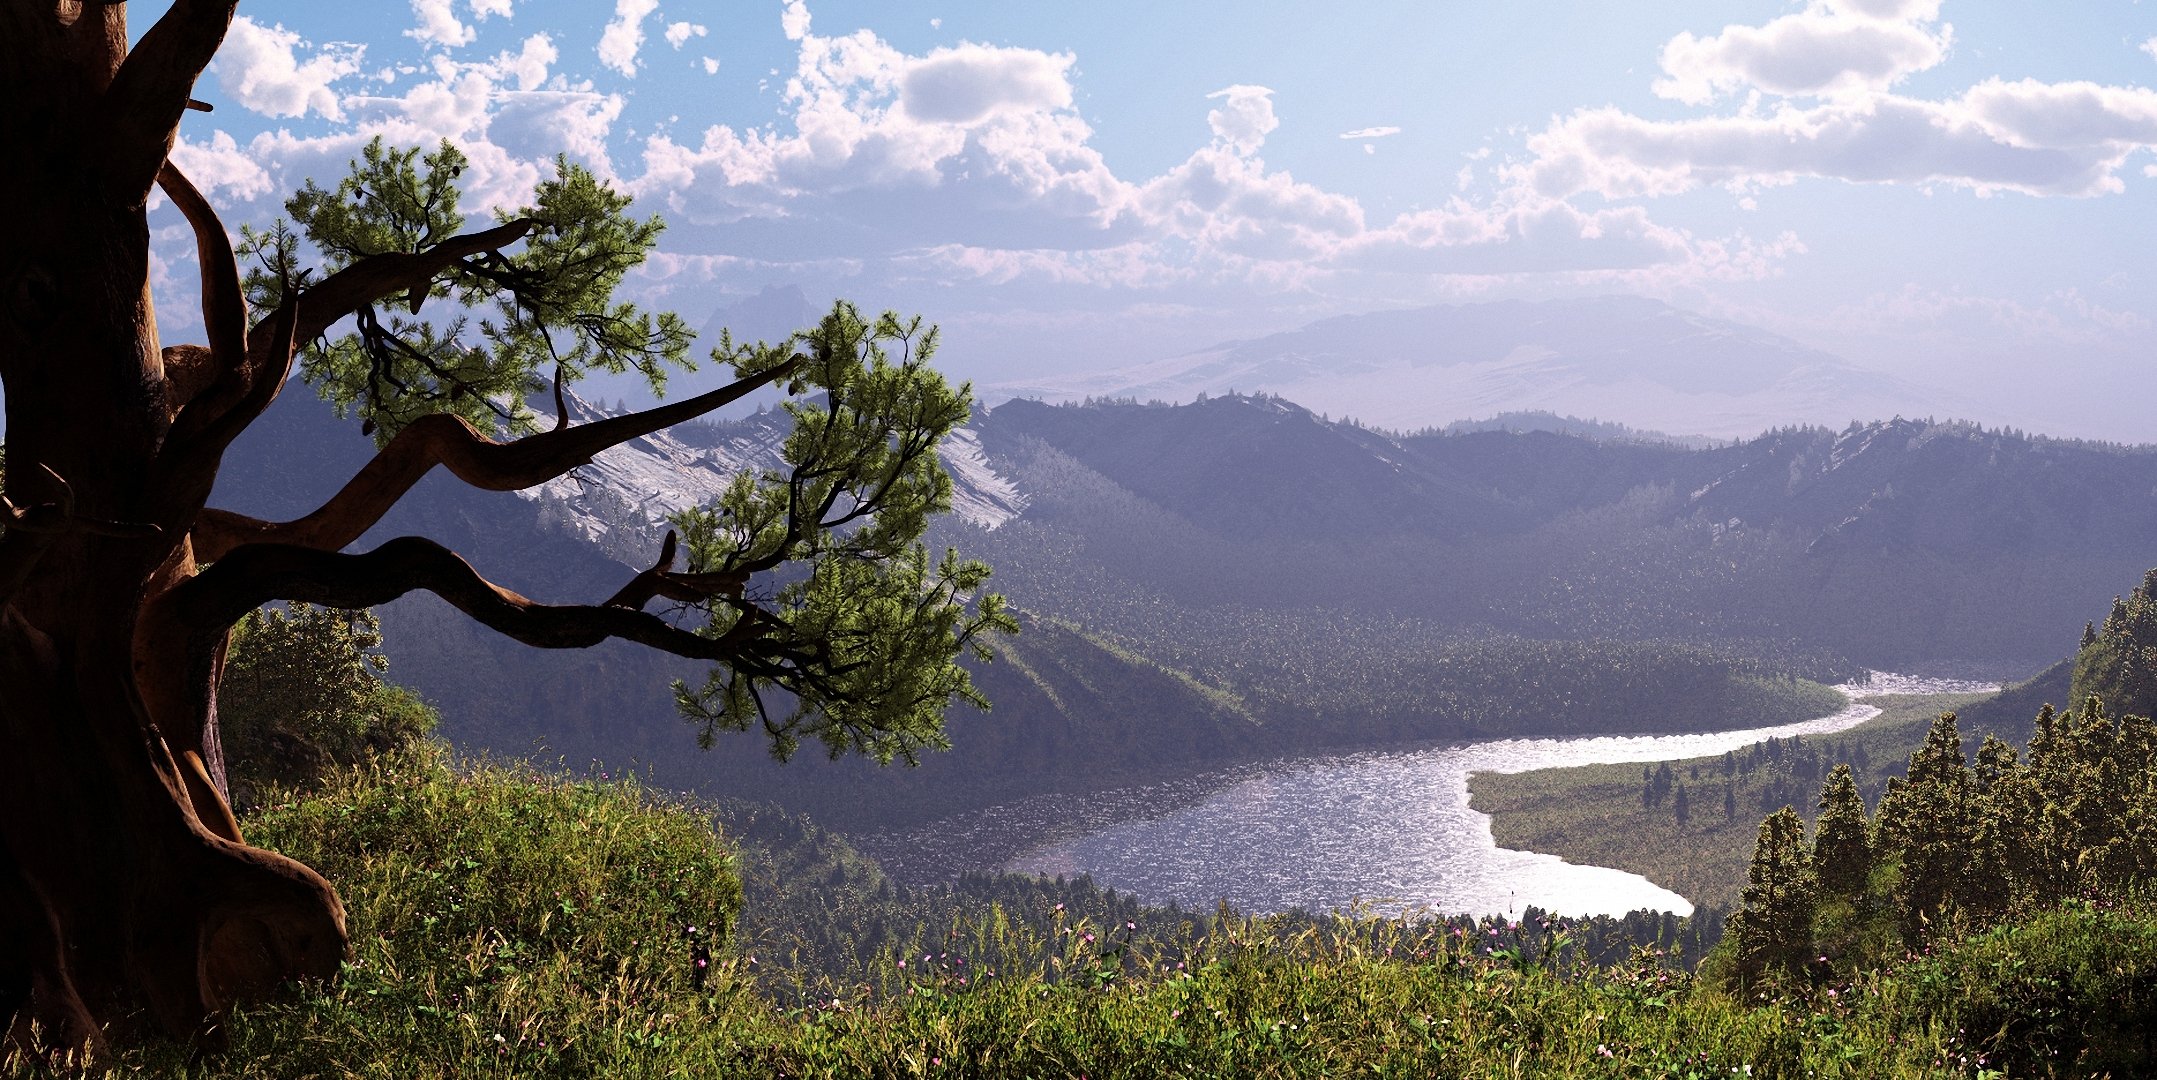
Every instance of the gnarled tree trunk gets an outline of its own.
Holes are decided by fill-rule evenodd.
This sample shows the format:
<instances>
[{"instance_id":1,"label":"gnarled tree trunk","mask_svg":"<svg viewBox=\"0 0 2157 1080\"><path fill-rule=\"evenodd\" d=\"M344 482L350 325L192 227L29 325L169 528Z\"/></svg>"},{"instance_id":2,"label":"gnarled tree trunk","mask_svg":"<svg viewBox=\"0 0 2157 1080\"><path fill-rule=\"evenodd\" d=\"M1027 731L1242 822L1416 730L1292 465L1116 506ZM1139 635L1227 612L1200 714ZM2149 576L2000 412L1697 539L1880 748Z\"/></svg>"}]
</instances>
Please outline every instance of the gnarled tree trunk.
<instances>
[{"instance_id":1,"label":"gnarled tree trunk","mask_svg":"<svg viewBox=\"0 0 2157 1080\"><path fill-rule=\"evenodd\" d=\"M783 368L662 409L498 444L449 416L413 423L333 501L303 520L271 524L204 509L226 446L270 404L289 373L294 348L361 306L424 283L457 260L517 242L531 226L518 221L447 241L428 252L370 257L286 298L251 330L228 240L207 204L165 160L193 84L223 37L235 0L177 0L129 54L123 6L86 0L0 0L0 210L0 373L6 392L7 484L0 542L0 1018L21 1038L36 1020L48 1045L79 1047L142 1011L173 1035L201 1034L235 998L296 977L333 975L348 949L344 913L334 889L310 868L244 842L223 797L214 690L226 629L249 608L279 598L365 607L419 588L434 590L491 627L538 646L577 647L618 635L691 657L734 658L755 631L712 638L685 632L639 609L655 596L705 598L739 588L740 580L673 573L667 558L601 607L543 607L486 583L451 552L410 537L363 556L338 554L436 463L485 488L518 489L564 473L602 449L707 411L785 373ZM208 345L161 347L150 300L146 199L159 183L196 229Z\"/></svg>"}]
</instances>

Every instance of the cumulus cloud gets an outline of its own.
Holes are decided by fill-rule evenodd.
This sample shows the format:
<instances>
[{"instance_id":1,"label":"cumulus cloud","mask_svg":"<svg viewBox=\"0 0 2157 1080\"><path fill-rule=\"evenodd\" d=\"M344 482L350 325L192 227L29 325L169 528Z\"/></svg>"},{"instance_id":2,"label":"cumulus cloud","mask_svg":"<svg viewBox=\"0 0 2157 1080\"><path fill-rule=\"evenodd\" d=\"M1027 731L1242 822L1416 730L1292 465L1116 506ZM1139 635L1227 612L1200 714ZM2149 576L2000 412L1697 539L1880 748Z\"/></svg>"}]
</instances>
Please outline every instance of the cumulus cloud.
<instances>
[{"instance_id":1,"label":"cumulus cloud","mask_svg":"<svg viewBox=\"0 0 2157 1080\"><path fill-rule=\"evenodd\" d=\"M1529 139L1533 160L1505 172L1545 197L1562 198L1587 191L1617 198L1672 195L1710 184L1785 184L1807 176L1858 182L1947 185L1978 190L2085 196L2124 190L2116 172L2136 149L2157 145L2157 93L2141 88L1989 81L1948 102L1884 96L1803 108L1785 107L1766 114L1655 121L1607 107L1576 112Z\"/></svg>"},{"instance_id":2,"label":"cumulus cloud","mask_svg":"<svg viewBox=\"0 0 2157 1080\"><path fill-rule=\"evenodd\" d=\"M692 37L702 37L707 35L709 29L703 25L683 21L670 23L665 28L664 37L671 47L678 50Z\"/></svg>"},{"instance_id":3,"label":"cumulus cloud","mask_svg":"<svg viewBox=\"0 0 2157 1080\"><path fill-rule=\"evenodd\" d=\"M1703 39L1684 32L1665 45L1660 62L1666 76L1652 85L1658 95L1698 106L1725 92L1753 88L1784 96L1812 96L1887 89L1909 75L1936 66L1946 57L1952 34L1950 27L1934 29L1914 23L1850 16L1822 7L1776 19L1761 27L1732 26L1715 36Z\"/></svg>"},{"instance_id":4,"label":"cumulus cloud","mask_svg":"<svg viewBox=\"0 0 2157 1080\"><path fill-rule=\"evenodd\" d=\"M411 0L411 8L417 23L404 34L425 44L446 47L459 47L470 44L476 37L476 30L458 17L455 11L456 0ZM512 15L512 0L470 0L468 7L475 21L495 16L507 18Z\"/></svg>"},{"instance_id":5,"label":"cumulus cloud","mask_svg":"<svg viewBox=\"0 0 2157 1080\"><path fill-rule=\"evenodd\" d=\"M810 32L811 18L805 0L783 0L782 13L782 30L789 41L803 41Z\"/></svg>"},{"instance_id":6,"label":"cumulus cloud","mask_svg":"<svg viewBox=\"0 0 2157 1080\"><path fill-rule=\"evenodd\" d=\"M924 57L906 61L897 79L899 105L913 118L927 122L972 125L992 115L1050 111L1068 108L1072 102L1072 87L1067 74L1076 58L1070 54L1049 54L1035 50L964 43L956 47L938 48Z\"/></svg>"},{"instance_id":7,"label":"cumulus cloud","mask_svg":"<svg viewBox=\"0 0 2157 1080\"><path fill-rule=\"evenodd\" d=\"M214 65L220 90L251 111L274 117L299 117L311 112L333 119L343 119L333 82L359 72L364 50L360 45L328 45L302 63L294 53L303 44L299 35L276 25L266 27L243 15L234 18Z\"/></svg>"},{"instance_id":8,"label":"cumulus cloud","mask_svg":"<svg viewBox=\"0 0 2157 1080\"><path fill-rule=\"evenodd\" d=\"M657 9L657 0L616 0L614 17L605 25L596 48L598 57L604 65L626 76L635 76L638 66L638 55L644 40L643 22Z\"/></svg>"},{"instance_id":9,"label":"cumulus cloud","mask_svg":"<svg viewBox=\"0 0 2157 1080\"><path fill-rule=\"evenodd\" d=\"M1939 20L1939 0L1816 0L1801 11L1757 27L1733 26L1708 39L1682 33L1664 49L1657 94L1697 106L1745 90L1746 101L1735 112L1652 120L1612 107L1584 109L1554 120L1528 140L1529 158L1503 167L1500 176L1540 198L1567 198L1588 192L1611 198L1658 197L1723 183L1744 197L1748 188L1816 178L2054 196L2094 196L2125 190L2119 174L2133 154L2157 147L2157 92L2138 86L1991 79L1946 98L1914 97L1891 90L1906 75L1937 65L1947 54L1953 31Z\"/></svg>"},{"instance_id":10,"label":"cumulus cloud","mask_svg":"<svg viewBox=\"0 0 2157 1080\"><path fill-rule=\"evenodd\" d=\"M1266 87L1239 84L1209 94L1208 99L1222 99L1222 105L1208 113L1208 122L1217 140L1241 154L1256 153L1267 135L1278 127L1271 100L1272 90Z\"/></svg>"}]
</instances>

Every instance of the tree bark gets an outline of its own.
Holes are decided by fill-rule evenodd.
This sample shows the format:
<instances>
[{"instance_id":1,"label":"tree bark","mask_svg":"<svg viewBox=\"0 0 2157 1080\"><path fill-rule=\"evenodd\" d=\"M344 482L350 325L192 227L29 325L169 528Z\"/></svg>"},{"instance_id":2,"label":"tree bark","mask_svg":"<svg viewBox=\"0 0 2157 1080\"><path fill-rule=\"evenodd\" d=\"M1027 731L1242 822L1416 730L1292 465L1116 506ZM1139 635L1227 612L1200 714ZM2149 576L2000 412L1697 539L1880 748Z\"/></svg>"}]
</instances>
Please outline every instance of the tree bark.
<instances>
[{"instance_id":1,"label":"tree bark","mask_svg":"<svg viewBox=\"0 0 2157 1080\"><path fill-rule=\"evenodd\" d=\"M789 657L765 639L761 612L740 598L745 573L674 573L672 536L657 564L598 606L543 606L485 582L453 553L418 538L400 538L366 555L339 554L437 464L476 487L526 488L569 471L601 450L704 413L793 371L799 358L716 391L641 413L501 444L446 415L414 422L326 506L297 522L269 523L204 509L226 447L269 406L289 374L295 348L362 306L426 283L461 259L521 241L533 223L512 220L414 253L364 258L306 290L289 283L280 307L251 327L226 233L208 203L166 159L190 89L230 23L234 0L176 0L130 54L123 5L92 0L0 0L1 203L11 214L0 248L0 377L6 388L7 480L0 508L0 1022L16 1041L72 1051L152 1024L173 1036L208 1036L232 1001L296 978L333 976L349 950L343 907L332 886L307 866L245 843L225 798L215 692L228 628L246 609L275 598L363 605L430 588L494 629L540 647L581 647L612 636L749 670L774 670ZM193 226L202 267L206 344L161 347L151 303L146 198L156 182ZM711 635L688 632L640 609L653 598L726 601L742 613L732 631Z\"/></svg>"}]
</instances>

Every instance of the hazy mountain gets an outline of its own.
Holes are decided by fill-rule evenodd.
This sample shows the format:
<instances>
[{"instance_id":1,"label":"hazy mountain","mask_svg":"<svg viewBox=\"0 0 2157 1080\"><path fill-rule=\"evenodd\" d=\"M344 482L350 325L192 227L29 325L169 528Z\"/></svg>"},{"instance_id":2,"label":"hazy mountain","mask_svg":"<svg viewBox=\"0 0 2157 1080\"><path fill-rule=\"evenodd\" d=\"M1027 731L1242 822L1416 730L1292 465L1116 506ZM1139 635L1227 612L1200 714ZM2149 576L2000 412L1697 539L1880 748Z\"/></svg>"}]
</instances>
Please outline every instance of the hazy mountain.
<instances>
[{"instance_id":1,"label":"hazy mountain","mask_svg":"<svg viewBox=\"0 0 2157 1080\"><path fill-rule=\"evenodd\" d=\"M699 328L697 356L718 346L722 330L729 331L735 341L745 343L759 341L776 342L797 330L815 326L830 305L820 308L812 304L798 286L790 285L768 285L755 294L716 308Z\"/></svg>"},{"instance_id":2,"label":"hazy mountain","mask_svg":"<svg viewBox=\"0 0 2157 1080\"><path fill-rule=\"evenodd\" d=\"M1411 430L1505 412L1541 411L1582 416L1685 435L1741 437L1789 423L1824 423L1958 411L1951 396L1857 367L1844 360L1757 328L1695 314L1638 296L1450 305L1331 318L1291 331L1097 374L991 387L999 395L1065 400L1091 396L1176 401L1231 391L1276 393L1314 410L1396 430Z\"/></svg>"}]
</instances>

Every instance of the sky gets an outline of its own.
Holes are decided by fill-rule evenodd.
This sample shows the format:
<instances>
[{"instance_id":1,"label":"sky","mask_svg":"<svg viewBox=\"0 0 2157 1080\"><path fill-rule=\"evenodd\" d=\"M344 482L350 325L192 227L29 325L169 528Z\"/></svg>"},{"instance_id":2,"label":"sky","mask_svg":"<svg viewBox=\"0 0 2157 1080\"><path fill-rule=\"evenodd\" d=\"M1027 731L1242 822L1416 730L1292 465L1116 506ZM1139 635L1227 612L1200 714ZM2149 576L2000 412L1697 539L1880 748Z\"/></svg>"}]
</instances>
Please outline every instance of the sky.
<instances>
[{"instance_id":1,"label":"sky","mask_svg":"<svg viewBox=\"0 0 2157 1080\"><path fill-rule=\"evenodd\" d=\"M943 367L986 386L1126 366L1342 314L1441 303L1630 293L1764 328L1916 383L1954 388L1980 420L2063 434L2157 442L2157 412L2148 408L2157 319L2157 3L2093 0L2067 4L1949 0L1375 2L936 0L411 0L406 4L243 3L224 47L196 92L215 112L189 114L173 156L235 227L268 222L303 179L333 180L374 134L402 146L454 141L471 157L471 202L515 207L561 153L587 165L669 223L658 254L627 286L638 300L679 311L694 324L769 285L918 313L944 327ZM153 213L161 324L169 340L188 336L193 258L185 227L168 206Z\"/></svg>"}]
</instances>

